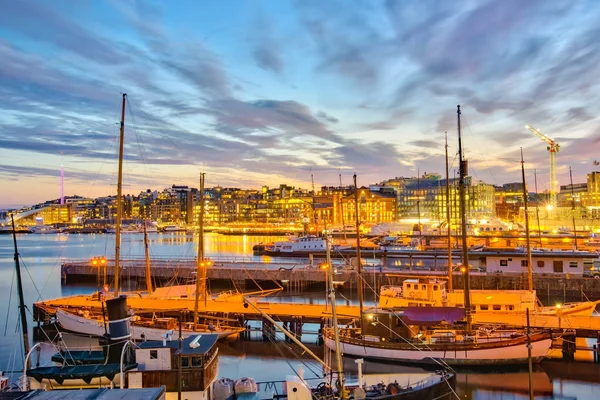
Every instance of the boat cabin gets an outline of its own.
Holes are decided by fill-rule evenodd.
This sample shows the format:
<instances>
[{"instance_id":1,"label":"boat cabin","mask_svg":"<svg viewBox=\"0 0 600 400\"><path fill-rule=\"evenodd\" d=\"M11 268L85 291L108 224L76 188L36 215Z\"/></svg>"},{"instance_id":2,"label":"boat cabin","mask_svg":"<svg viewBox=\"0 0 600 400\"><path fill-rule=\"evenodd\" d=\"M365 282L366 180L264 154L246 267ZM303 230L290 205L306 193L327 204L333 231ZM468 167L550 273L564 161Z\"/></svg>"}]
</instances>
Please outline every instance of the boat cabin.
<instances>
[{"instance_id":1,"label":"boat cabin","mask_svg":"<svg viewBox=\"0 0 600 400\"><path fill-rule=\"evenodd\" d=\"M540 273L556 275L566 275L583 276L584 270L584 265L587 260L598 259L598 254L585 251L550 251L534 250L532 252L533 274ZM485 266L488 273L527 273L528 262L527 257L527 253L523 251L505 252L493 254L492 249L486 249Z\"/></svg>"},{"instance_id":2,"label":"boat cabin","mask_svg":"<svg viewBox=\"0 0 600 400\"><path fill-rule=\"evenodd\" d=\"M166 386L167 392L178 392L178 368L180 363L182 368L181 387L187 398L206 400L210 398L209 390L217 375L218 355L217 339L219 335L207 334L187 337L181 341L181 350L179 350L179 340L152 341L142 342L135 350L137 369L129 372L127 377L129 388L146 388Z\"/></svg>"},{"instance_id":3,"label":"boat cabin","mask_svg":"<svg viewBox=\"0 0 600 400\"><path fill-rule=\"evenodd\" d=\"M423 280L417 279L405 279L402 284L402 287L388 285L381 288L380 293L380 307L413 307L422 306L427 307L442 306L447 303L447 298L446 281L439 279L428 279Z\"/></svg>"}]
</instances>

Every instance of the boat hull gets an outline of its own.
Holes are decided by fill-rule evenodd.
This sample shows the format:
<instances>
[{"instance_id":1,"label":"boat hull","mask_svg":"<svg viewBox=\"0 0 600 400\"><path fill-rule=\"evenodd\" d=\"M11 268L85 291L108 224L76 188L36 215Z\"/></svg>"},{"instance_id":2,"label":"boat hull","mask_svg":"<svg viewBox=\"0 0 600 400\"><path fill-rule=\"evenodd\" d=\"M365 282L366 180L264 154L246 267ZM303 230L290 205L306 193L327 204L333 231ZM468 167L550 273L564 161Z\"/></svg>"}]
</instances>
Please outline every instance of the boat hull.
<instances>
[{"instance_id":1,"label":"boat hull","mask_svg":"<svg viewBox=\"0 0 600 400\"><path fill-rule=\"evenodd\" d=\"M56 313L57 320L61 327L66 330L71 332L88 335L96 337L102 337L106 332L104 324L100 321L93 319L75 315L57 308ZM161 340L165 338L165 334L170 333L173 337L178 336L178 332L173 332L172 330L144 327L130 324L131 339L136 341L153 340ZM220 331L198 331L182 330L182 336L185 338L201 333L218 335L220 340L229 336L240 333L246 328L234 328Z\"/></svg>"},{"instance_id":2,"label":"boat hull","mask_svg":"<svg viewBox=\"0 0 600 400\"><path fill-rule=\"evenodd\" d=\"M504 345L500 347L480 347L474 346L468 349L451 348L438 350L429 346L429 351L422 345L420 349L388 346L379 342L375 343L363 340L345 338L340 340L340 346L343 354L367 359L399 362L397 363L438 364L441 359L448 365L461 366L488 366L523 364L528 362L528 355L526 342L520 342L513 345ZM537 363L544 358L550 348L552 341L550 337L532 342L532 360ZM335 344L332 338L325 336L325 345L331 349L335 349Z\"/></svg>"}]
</instances>

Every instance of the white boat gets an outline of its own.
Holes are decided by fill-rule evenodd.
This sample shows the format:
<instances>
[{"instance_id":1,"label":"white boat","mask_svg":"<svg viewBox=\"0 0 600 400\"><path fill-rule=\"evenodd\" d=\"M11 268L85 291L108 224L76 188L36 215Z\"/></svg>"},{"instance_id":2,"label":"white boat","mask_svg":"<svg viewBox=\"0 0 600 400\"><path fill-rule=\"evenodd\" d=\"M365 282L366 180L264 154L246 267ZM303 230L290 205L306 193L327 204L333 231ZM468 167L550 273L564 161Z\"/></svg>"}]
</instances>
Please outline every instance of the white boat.
<instances>
[{"instance_id":1,"label":"white boat","mask_svg":"<svg viewBox=\"0 0 600 400\"><path fill-rule=\"evenodd\" d=\"M303 253L326 252L326 239L323 237L319 237L312 235L306 235L299 237L292 236L284 241L278 241L273 244L272 251L277 253ZM332 245L332 251L350 249L353 247L349 245Z\"/></svg>"},{"instance_id":2,"label":"white boat","mask_svg":"<svg viewBox=\"0 0 600 400\"><path fill-rule=\"evenodd\" d=\"M58 308L56 314L57 321L63 329L72 332L96 337L100 337L104 335L107 329L104 322L100 319L95 318L90 315L77 315ZM130 328L132 340L138 341L151 340L161 340L167 334L173 335L177 330L176 321L172 318L155 319L154 324L167 326L164 328L160 328L138 325L142 322L134 316L130 322ZM246 329L242 327L230 327L208 326L200 324L201 329L194 331L190 329L182 329L182 336L186 338L200 333L215 334L221 339L243 332Z\"/></svg>"},{"instance_id":3,"label":"white boat","mask_svg":"<svg viewBox=\"0 0 600 400\"><path fill-rule=\"evenodd\" d=\"M349 330L342 330L340 345L344 354L368 359L421 364L438 364L437 360L443 360L443 363L454 366L509 365L527 363L528 359L527 338L523 333L514 338L506 337L483 338L478 337L473 340L466 340L454 331L434 331L426 338L417 334L413 338L401 340L383 336L371 335L355 335ZM539 362L545 357L552 343L551 335L538 333L531 336L532 346L532 362ZM334 342L332 333L330 329L325 329L325 345L329 348L334 349Z\"/></svg>"},{"instance_id":4,"label":"white boat","mask_svg":"<svg viewBox=\"0 0 600 400\"><path fill-rule=\"evenodd\" d=\"M480 290L470 289L471 307L475 313L473 317L476 323L477 314L488 313L496 313L525 314L528 308L533 315L563 315L592 316L597 306L600 301L592 301L562 304L560 308L553 306L544 308L536 295L536 291L520 290ZM446 287L446 281L439 279L405 279L401 286L389 285L382 286L380 290L379 303L379 308L403 308L415 306L430 307L462 307L464 303L464 290L458 290L448 291Z\"/></svg>"}]
</instances>

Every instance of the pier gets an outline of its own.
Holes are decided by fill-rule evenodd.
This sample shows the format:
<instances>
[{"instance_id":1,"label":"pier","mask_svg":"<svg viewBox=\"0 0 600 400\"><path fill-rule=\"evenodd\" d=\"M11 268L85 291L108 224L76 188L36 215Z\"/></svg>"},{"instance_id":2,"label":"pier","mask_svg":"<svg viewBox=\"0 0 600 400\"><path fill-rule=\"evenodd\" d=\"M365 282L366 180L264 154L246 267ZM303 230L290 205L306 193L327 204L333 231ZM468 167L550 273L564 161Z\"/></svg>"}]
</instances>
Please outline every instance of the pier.
<instances>
[{"instance_id":1,"label":"pier","mask_svg":"<svg viewBox=\"0 0 600 400\"><path fill-rule=\"evenodd\" d=\"M214 258L212 267L207 268L207 278L217 283L229 284L241 289L257 289L280 286L291 292L325 288L326 270L322 268L324 261L315 257L312 261L305 260L282 262L262 262L241 258ZM586 299L600 299L600 279L564 274L537 274L533 276L534 289L539 297L548 301L582 301ZM412 267L391 267L375 266L367 264L364 268L363 279L368 285L376 290L383 285L399 285L408 275L417 278L425 276L446 276L445 265L439 264L439 270L424 269L416 264ZM91 260L64 260L61 264L61 275L64 283L83 282L103 283L104 267L109 283L114 275L114 260L107 260L104 265L94 265ZM151 260L153 280L164 282L175 279L181 283L194 281L196 277L196 261L192 258L167 259L163 258L155 258ZM471 289L515 290L527 288L527 273L497 273L471 272ZM146 271L143 257L120 260L122 279L144 282ZM356 289L358 282L358 275L353 267L345 264L334 265L335 271L335 284L345 288ZM453 282L456 289L464 289L463 274L456 270L453 277Z\"/></svg>"}]
</instances>

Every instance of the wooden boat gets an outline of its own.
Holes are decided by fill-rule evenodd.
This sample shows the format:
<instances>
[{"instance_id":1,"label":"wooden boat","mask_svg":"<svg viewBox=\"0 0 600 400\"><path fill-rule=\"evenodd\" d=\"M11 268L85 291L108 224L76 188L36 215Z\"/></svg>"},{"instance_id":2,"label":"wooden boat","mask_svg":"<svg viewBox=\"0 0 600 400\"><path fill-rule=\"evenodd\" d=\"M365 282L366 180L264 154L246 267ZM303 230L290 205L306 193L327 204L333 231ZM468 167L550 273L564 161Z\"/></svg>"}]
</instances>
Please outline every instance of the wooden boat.
<instances>
[{"instance_id":1,"label":"wooden boat","mask_svg":"<svg viewBox=\"0 0 600 400\"><path fill-rule=\"evenodd\" d=\"M172 335L178 330L178 324L175 318L141 318L133 315L130 319L130 327L132 339L136 341L153 340L160 340L167 335ZM104 323L101 315L95 315L88 312L84 312L80 315L61 309L57 309L56 312L57 321L63 329L76 333L99 337L103 336L106 332L106 324ZM191 323L183 325L182 334L184 338L200 334L214 334L218 336L218 339L223 339L229 336L236 335L244 331L245 327L236 327L225 325L216 325L198 324L195 332Z\"/></svg>"},{"instance_id":2,"label":"wooden boat","mask_svg":"<svg viewBox=\"0 0 600 400\"><path fill-rule=\"evenodd\" d=\"M488 329L482 328L469 334L465 333L465 326L449 325L441 325L442 321L450 319L454 322L464 317L464 310L459 308L427 307L413 307L400 311L381 311L366 314L361 328L342 329L340 335L340 344L344 354L368 359L420 364L436 364L456 366L510 365L528 363L527 336L523 330L511 329ZM532 360L537 363L544 358L550 348L552 341L550 333L537 332L531 335L532 353ZM324 330L325 346L333 348L333 334L330 328ZM419 328L430 325L426 328Z\"/></svg>"}]
</instances>

